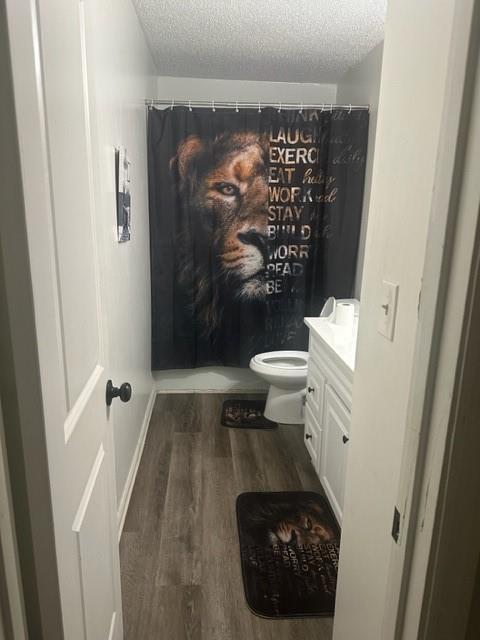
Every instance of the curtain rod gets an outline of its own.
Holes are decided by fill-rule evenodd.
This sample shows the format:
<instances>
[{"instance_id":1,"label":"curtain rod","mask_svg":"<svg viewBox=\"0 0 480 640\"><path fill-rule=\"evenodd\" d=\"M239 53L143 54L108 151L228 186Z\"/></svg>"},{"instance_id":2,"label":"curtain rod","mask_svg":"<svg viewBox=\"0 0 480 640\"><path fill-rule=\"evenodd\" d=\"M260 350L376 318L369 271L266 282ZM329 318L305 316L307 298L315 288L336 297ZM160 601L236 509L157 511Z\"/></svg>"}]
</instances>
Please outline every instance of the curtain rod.
<instances>
[{"instance_id":1,"label":"curtain rod","mask_svg":"<svg viewBox=\"0 0 480 640\"><path fill-rule=\"evenodd\" d=\"M264 102L260 101L254 102L230 101L213 101L162 99L145 99L146 106L158 106L162 105L166 107L185 106L191 108L199 107L208 108L215 110L215 108L232 108L236 109L253 108L260 110L265 107L275 107L278 111L285 110L319 109L324 111L341 110L355 111L362 110L368 110L371 108L367 105L337 104L326 103L320 104L277 102Z\"/></svg>"}]
</instances>

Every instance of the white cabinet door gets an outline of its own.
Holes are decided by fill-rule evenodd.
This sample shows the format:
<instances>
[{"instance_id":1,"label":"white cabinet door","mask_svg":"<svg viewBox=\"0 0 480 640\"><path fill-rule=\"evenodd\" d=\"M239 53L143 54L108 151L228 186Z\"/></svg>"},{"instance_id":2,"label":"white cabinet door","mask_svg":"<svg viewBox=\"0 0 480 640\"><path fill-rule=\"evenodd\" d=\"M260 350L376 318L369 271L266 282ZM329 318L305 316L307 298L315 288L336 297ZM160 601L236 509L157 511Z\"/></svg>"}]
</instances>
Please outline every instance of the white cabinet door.
<instances>
[{"instance_id":1,"label":"white cabinet door","mask_svg":"<svg viewBox=\"0 0 480 640\"><path fill-rule=\"evenodd\" d=\"M312 358L310 358L308 366L307 387L305 401L305 418L304 441L316 471L319 472L320 453L321 447L321 425L322 419L325 387L326 383L325 378Z\"/></svg>"},{"instance_id":2,"label":"white cabinet door","mask_svg":"<svg viewBox=\"0 0 480 640\"><path fill-rule=\"evenodd\" d=\"M322 431L319 423L314 416L308 404L305 407L305 418L304 439L305 445L312 461L313 465L318 475L319 469Z\"/></svg>"},{"instance_id":3,"label":"white cabinet door","mask_svg":"<svg viewBox=\"0 0 480 640\"><path fill-rule=\"evenodd\" d=\"M325 394L322 444L320 458L320 480L336 516L340 524L342 520L346 464L348 452L350 413L330 385L326 384Z\"/></svg>"},{"instance_id":4,"label":"white cabinet door","mask_svg":"<svg viewBox=\"0 0 480 640\"><path fill-rule=\"evenodd\" d=\"M323 411L324 395L325 386L326 382L325 377L320 370L314 359L310 357L308 365L306 396L306 404L310 411L318 422L321 423Z\"/></svg>"},{"instance_id":5,"label":"white cabinet door","mask_svg":"<svg viewBox=\"0 0 480 640\"><path fill-rule=\"evenodd\" d=\"M105 400L108 365L106 361L104 310L96 234L97 219L93 200L85 41L84 4L83 0L7 0L8 12L26 218L41 381L55 539L57 567L63 618L63 636L68 640L119 640L123 637L116 521L112 424Z\"/></svg>"}]
</instances>

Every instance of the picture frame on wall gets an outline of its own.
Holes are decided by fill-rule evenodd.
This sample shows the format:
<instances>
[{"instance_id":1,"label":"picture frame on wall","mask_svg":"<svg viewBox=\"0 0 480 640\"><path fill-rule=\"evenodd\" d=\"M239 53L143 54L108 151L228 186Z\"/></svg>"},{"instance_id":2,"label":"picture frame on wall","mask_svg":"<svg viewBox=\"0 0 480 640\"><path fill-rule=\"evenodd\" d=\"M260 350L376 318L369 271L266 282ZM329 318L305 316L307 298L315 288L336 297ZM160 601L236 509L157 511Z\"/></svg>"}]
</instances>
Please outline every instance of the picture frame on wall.
<instances>
[{"instance_id":1,"label":"picture frame on wall","mask_svg":"<svg viewBox=\"0 0 480 640\"><path fill-rule=\"evenodd\" d=\"M118 146L115 150L115 160L116 204L117 226L117 241L121 243L128 242L131 238L131 204L130 181L130 162L128 158L126 148Z\"/></svg>"}]
</instances>

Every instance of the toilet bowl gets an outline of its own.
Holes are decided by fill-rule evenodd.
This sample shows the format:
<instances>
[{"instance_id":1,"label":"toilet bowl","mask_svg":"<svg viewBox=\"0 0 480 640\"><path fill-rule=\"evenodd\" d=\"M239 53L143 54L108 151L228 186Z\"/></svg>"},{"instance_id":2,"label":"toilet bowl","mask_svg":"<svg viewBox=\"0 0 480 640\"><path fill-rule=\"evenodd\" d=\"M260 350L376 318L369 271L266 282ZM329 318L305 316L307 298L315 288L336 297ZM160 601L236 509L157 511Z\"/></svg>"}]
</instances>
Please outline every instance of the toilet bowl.
<instances>
[{"instance_id":1,"label":"toilet bowl","mask_svg":"<svg viewBox=\"0 0 480 640\"><path fill-rule=\"evenodd\" d=\"M301 351L276 351L258 354L251 359L250 368L262 378L267 381L270 385L264 412L265 417L273 421L285 424L300 424L304 422L303 399L305 392L307 373L308 353Z\"/></svg>"}]
</instances>

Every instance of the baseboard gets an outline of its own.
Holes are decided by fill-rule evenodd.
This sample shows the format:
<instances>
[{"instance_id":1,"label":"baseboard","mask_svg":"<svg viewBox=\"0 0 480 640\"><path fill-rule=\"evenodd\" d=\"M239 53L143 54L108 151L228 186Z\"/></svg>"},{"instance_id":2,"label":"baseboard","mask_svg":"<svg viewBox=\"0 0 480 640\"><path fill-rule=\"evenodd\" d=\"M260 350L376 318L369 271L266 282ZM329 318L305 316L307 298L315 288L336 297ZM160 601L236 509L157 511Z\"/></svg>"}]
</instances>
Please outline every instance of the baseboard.
<instances>
[{"instance_id":1,"label":"baseboard","mask_svg":"<svg viewBox=\"0 0 480 640\"><path fill-rule=\"evenodd\" d=\"M149 397L136 448L132 460L120 502L117 512L118 534L118 540L120 541L129 504L145 443L147 433L154 405L157 392L154 386Z\"/></svg>"}]
</instances>

